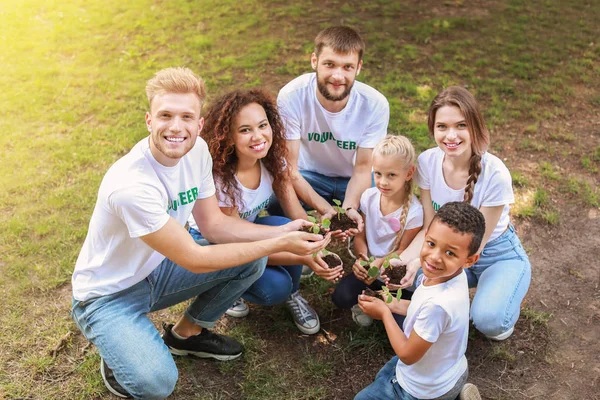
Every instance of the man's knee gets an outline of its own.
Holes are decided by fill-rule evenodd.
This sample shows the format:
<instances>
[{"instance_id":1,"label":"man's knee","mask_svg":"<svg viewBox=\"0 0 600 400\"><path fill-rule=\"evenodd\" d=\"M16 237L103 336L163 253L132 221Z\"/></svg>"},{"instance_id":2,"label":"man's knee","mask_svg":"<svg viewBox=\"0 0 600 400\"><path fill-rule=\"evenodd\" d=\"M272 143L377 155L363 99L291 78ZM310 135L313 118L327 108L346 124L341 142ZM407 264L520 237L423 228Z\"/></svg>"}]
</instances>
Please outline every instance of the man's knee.
<instances>
[{"instance_id":1,"label":"man's knee","mask_svg":"<svg viewBox=\"0 0 600 400\"><path fill-rule=\"evenodd\" d=\"M171 362L166 365L157 363L149 363L153 365L146 364L142 370L132 373L132 380L134 380L134 389L129 392L136 398L157 400L167 398L173 392L178 379L178 372L175 363Z\"/></svg>"}]
</instances>

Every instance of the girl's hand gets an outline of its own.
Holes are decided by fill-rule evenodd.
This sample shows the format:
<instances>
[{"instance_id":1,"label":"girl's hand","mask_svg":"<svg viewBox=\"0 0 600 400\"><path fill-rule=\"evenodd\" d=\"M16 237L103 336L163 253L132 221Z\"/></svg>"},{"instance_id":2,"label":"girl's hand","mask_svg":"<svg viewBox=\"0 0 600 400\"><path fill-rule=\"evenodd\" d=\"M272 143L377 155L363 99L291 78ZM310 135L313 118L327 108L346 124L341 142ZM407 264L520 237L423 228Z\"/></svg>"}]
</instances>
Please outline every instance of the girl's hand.
<instances>
[{"instance_id":1,"label":"girl's hand","mask_svg":"<svg viewBox=\"0 0 600 400\"><path fill-rule=\"evenodd\" d=\"M369 316L374 319L382 320L387 313L392 313L388 307L382 299L372 297L362 294L358 296L358 304L360 308L363 312Z\"/></svg>"},{"instance_id":2,"label":"girl's hand","mask_svg":"<svg viewBox=\"0 0 600 400\"><path fill-rule=\"evenodd\" d=\"M327 263L322 260L323 255L321 251L315 255L306 257L305 265L309 266L318 276L326 280L330 281L335 282L340 279L343 275L343 264L340 258L334 253L329 253L337 257L340 263L339 265L333 268L330 268Z\"/></svg>"},{"instance_id":3,"label":"girl's hand","mask_svg":"<svg viewBox=\"0 0 600 400\"><path fill-rule=\"evenodd\" d=\"M368 276L368 272L360 263L360 261L364 261L368 262L368 258L364 254L360 253L358 258L353 265L352 269L354 274L357 278L368 286L372 284L376 278L371 278Z\"/></svg>"}]
</instances>

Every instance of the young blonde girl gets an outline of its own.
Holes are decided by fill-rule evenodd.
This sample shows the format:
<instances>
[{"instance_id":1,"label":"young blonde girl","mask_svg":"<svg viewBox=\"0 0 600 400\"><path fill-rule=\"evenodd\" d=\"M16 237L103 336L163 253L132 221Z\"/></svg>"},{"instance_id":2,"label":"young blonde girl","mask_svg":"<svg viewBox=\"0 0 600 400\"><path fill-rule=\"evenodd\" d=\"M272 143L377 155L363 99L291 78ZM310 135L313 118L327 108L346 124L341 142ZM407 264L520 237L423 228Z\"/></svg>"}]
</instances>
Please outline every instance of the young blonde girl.
<instances>
[{"instance_id":1,"label":"young blonde girl","mask_svg":"<svg viewBox=\"0 0 600 400\"><path fill-rule=\"evenodd\" d=\"M360 209L365 225L365 229L354 237L354 253L358 258L353 266L353 273L341 279L332 296L333 303L340 308L352 308L354 320L360 325L369 325L372 321L369 317L363 314L357 306L358 296L367 287L377 291L383 286L383 282L368 277L366 269L359 262L372 256L376 259L372 263L380 267L387 256L393 253L400 253L408 246L420 230L423 224L422 206L413 194L413 176L415 172L416 152L407 137L388 135L376 145L373 151L373 171L375 186L366 190L361 196ZM401 321L403 317L397 315L397 320Z\"/></svg>"},{"instance_id":2,"label":"young blonde girl","mask_svg":"<svg viewBox=\"0 0 600 400\"><path fill-rule=\"evenodd\" d=\"M439 93L433 101L428 112L428 127L438 146L421 154L418 160L418 174L424 213L424 221L427 226L440 206L452 201L464 201L479 209L485 217L486 230L479 252L479 261L466 271L470 287L478 287L471 306L471 318L476 328L492 340L503 340L511 335L520 312L520 305L528 289L531 278L531 268L529 260L509 219L509 205L514 202L511 177L507 168L499 158L487 152L490 140L488 131L476 101L472 94L462 87L453 86ZM412 267L406 275L414 273Z\"/></svg>"}]
</instances>

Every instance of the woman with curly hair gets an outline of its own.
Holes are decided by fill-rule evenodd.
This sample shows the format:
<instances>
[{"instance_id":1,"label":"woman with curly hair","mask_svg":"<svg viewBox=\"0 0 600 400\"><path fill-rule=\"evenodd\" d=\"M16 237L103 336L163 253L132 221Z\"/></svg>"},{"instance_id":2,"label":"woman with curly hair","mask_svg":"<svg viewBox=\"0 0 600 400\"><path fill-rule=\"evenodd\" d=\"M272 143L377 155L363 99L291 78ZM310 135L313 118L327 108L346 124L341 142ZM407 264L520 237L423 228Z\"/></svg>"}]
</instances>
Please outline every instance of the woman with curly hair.
<instances>
[{"instance_id":1,"label":"woman with curly hair","mask_svg":"<svg viewBox=\"0 0 600 400\"><path fill-rule=\"evenodd\" d=\"M274 194L288 216L306 219L306 215L293 189L285 162L287 150L284 129L274 99L265 91L255 89L228 93L213 103L207 114L202 137L206 141L213 159L213 172L219 205L225 214L235 215L254 223L272 226L284 225L291 220L278 216L258 216L267 207ZM300 257L289 253L280 253L270 256L264 273L226 313L234 318L248 315L249 309L244 300L261 305L274 305L284 301L290 311L299 330L306 334L314 334L320 330L319 316L299 293L299 282L303 264L308 266L324 279L335 280L341 276L342 266L330 270L319 256ZM202 237L192 216L190 221L190 233L197 239Z\"/></svg>"}]
</instances>

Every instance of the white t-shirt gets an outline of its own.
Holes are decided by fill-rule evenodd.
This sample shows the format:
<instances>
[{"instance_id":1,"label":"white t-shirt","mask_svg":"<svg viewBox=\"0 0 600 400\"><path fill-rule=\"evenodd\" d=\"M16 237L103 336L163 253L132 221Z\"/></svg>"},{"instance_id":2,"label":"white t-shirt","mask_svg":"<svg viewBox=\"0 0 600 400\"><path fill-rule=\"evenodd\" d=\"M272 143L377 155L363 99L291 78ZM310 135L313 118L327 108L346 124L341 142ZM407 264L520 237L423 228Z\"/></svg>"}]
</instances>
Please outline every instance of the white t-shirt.
<instances>
[{"instance_id":1,"label":"white t-shirt","mask_svg":"<svg viewBox=\"0 0 600 400\"><path fill-rule=\"evenodd\" d=\"M433 344L419 361L411 365L405 365L400 359L396 366L396 378L401 386L411 395L420 399L432 399L440 396L451 390L467 368L467 362L465 354L467 348L469 321L469 294L466 274L463 270L459 275L446 282L431 286L419 285L413 294L404 324L404 333L408 338L413 330L423 339Z\"/></svg>"},{"instance_id":2,"label":"white t-shirt","mask_svg":"<svg viewBox=\"0 0 600 400\"><path fill-rule=\"evenodd\" d=\"M239 217L253 223L260 212L268 207L270 199L274 192L272 187L273 179L271 175L261 161L261 174L259 187L256 189L249 189L242 185L236 177L236 181L241 189L241 203L237 204ZM231 207L231 203L228 197L224 196L221 190L220 180L216 180L217 199L220 207ZM188 222L192 229L199 230L192 215L190 215Z\"/></svg>"},{"instance_id":3,"label":"white t-shirt","mask_svg":"<svg viewBox=\"0 0 600 400\"><path fill-rule=\"evenodd\" d=\"M132 286L144 279L166 258L144 243L140 237L157 231L164 226L171 217L184 226L197 198L203 199L214 195L215 189L212 177L212 160L206 144L201 138L197 138L195 146L173 167L167 167L154 160L149 147L149 138L145 138L136 144L129 153L112 165L105 175L99 188L98 197L90 222L87 235L77 261L72 278L73 293L76 300L83 301L92 298L114 293Z\"/></svg>"},{"instance_id":4,"label":"white t-shirt","mask_svg":"<svg viewBox=\"0 0 600 400\"><path fill-rule=\"evenodd\" d=\"M345 108L335 114L324 109L317 98L316 73L309 73L296 78L283 87L279 93L277 100L280 113L286 129L287 140L301 140L298 162L298 169L311 171L332 177L351 177L353 170L357 148L373 148L386 135L389 121L389 104L386 98L376 90L363 83L355 81Z\"/></svg>"},{"instance_id":5,"label":"white t-shirt","mask_svg":"<svg viewBox=\"0 0 600 400\"><path fill-rule=\"evenodd\" d=\"M509 214L510 204L514 203L514 196L512 186L512 179L509 171L504 164L498 157L486 152L481 157L482 170L475 185L471 205L479 209L485 207L504 206L501 216L488 242L500 236L505 230L510 220ZM437 147L424 151L418 158L418 181L419 187L430 191L433 207L436 212L444 204L454 201L464 201L464 188L457 190L451 188L447 185L443 175L442 165L445 153Z\"/></svg>"},{"instance_id":6,"label":"white t-shirt","mask_svg":"<svg viewBox=\"0 0 600 400\"><path fill-rule=\"evenodd\" d=\"M380 208L381 193L375 186L366 190L362 195L360 201L360 209L365 215L365 231L368 247L369 255L376 257L382 257L390 253L397 235L390 224L390 219L397 219L400 217L403 207L402 207L387 215L382 215ZM413 195L410 207L407 214L405 231L411 229L417 228L423 226L423 209L418 199Z\"/></svg>"}]
</instances>

